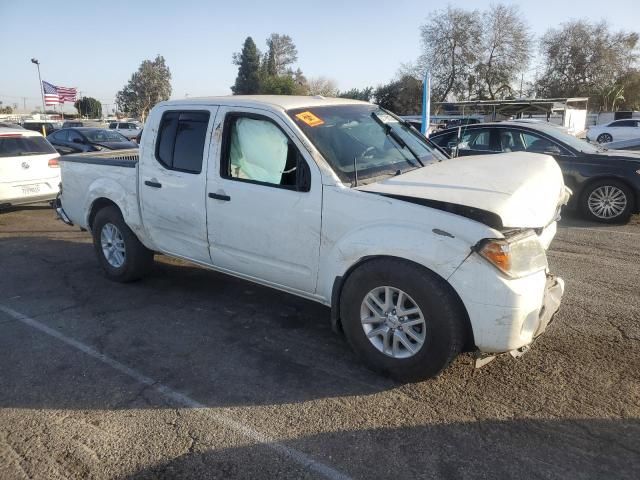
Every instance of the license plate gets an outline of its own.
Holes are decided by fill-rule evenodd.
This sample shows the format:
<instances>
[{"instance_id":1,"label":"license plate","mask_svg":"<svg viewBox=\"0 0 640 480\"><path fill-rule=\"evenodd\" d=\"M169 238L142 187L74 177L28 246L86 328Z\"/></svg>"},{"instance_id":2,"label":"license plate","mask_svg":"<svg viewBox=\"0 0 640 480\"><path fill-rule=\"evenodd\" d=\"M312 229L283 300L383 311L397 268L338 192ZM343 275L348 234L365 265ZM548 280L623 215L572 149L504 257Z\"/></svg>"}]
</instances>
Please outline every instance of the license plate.
<instances>
[{"instance_id":1,"label":"license plate","mask_svg":"<svg viewBox=\"0 0 640 480\"><path fill-rule=\"evenodd\" d=\"M23 186L21 187L23 195L29 195L36 194L40 192L40 185L39 184L35 185Z\"/></svg>"}]
</instances>

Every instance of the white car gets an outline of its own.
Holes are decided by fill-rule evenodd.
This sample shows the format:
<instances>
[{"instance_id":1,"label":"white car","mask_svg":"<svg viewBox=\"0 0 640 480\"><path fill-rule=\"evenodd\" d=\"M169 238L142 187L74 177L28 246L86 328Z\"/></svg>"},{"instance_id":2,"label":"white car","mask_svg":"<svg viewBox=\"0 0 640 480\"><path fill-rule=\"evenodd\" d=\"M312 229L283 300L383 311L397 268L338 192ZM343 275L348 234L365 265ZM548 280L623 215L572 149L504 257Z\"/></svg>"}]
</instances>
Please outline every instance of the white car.
<instances>
[{"instance_id":1,"label":"white car","mask_svg":"<svg viewBox=\"0 0 640 480\"><path fill-rule=\"evenodd\" d=\"M623 120L616 120L607 124L599 125L589 128L586 134L587 141L602 143L608 143L614 141L635 139L640 138L640 120L634 119L625 119Z\"/></svg>"},{"instance_id":2,"label":"white car","mask_svg":"<svg viewBox=\"0 0 640 480\"><path fill-rule=\"evenodd\" d=\"M520 356L545 329L559 307L564 288L562 280L550 274L545 253L555 233L560 209L569 198L559 166L550 156L524 152L449 159L406 123L375 105L354 100L287 96L232 96L161 102L151 110L139 150L62 157L62 191L57 211L62 219L92 232L97 257L108 278L123 282L140 279L151 266L156 251L331 306L333 327L342 329L352 347L370 367L406 381L437 375L463 350L476 351L478 363L505 351Z\"/></svg>"},{"instance_id":3,"label":"white car","mask_svg":"<svg viewBox=\"0 0 640 480\"><path fill-rule=\"evenodd\" d=\"M59 155L55 149L40 133L24 129L0 128L0 207L41 202L55 199L58 192L61 179L58 161Z\"/></svg>"},{"instance_id":4,"label":"white car","mask_svg":"<svg viewBox=\"0 0 640 480\"><path fill-rule=\"evenodd\" d=\"M142 127L138 124L134 122L113 122L109 124L109 129L114 129L129 139L135 139L138 135Z\"/></svg>"}]
</instances>

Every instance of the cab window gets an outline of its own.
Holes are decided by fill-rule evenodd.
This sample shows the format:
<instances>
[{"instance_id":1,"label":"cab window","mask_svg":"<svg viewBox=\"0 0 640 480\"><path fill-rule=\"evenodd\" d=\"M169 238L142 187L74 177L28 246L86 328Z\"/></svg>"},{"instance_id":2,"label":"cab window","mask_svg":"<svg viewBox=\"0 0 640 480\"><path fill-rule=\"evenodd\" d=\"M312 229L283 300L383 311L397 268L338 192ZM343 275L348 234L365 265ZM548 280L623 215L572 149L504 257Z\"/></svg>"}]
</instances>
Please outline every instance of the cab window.
<instances>
[{"instance_id":1,"label":"cab window","mask_svg":"<svg viewBox=\"0 0 640 480\"><path fill-rule=\"evenodd\" d=\"M168 169L197 174L201 172L207 131L210 115L209 111L171 111L163 114L160 124L156 147L156 160Z\"/></svg>"},{"instance_id":2,"label":"cab window","mask_svg":"<svg viewBox=\"0 0 640 480\"><path fill-rule=\"evenodd\" d=\"M230 114L225 121L221 173L223 178L291 189L308 191L308 182L301 182L301 177L309 172L308 167L297 149L287 136L274 122L267 118L255 115Z\"/></svg>"}]
</instances>

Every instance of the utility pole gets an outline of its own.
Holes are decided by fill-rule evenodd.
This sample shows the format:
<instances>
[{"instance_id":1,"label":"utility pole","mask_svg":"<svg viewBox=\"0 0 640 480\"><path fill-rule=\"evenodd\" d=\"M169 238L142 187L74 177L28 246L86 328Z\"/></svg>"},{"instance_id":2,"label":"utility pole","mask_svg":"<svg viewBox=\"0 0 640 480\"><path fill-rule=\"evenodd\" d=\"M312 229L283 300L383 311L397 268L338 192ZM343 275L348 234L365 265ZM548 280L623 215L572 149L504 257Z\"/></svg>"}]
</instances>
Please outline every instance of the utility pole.
<instances>
[{"instance_id":1,"label":"utility pole","mask_svg":"<svg viewBox=\"0 0 640 480\"><path fill-rule=\"evenodd\" d=\"M33 63L37 66L39 82L41 95L43 112L44 119L46 120L46 110L44 96L43 84L42 83L40 71L40 63L37 59L33 58L31 60L32 64ZM45 131L43 125L43 132Z\"/></svg>"},{"instance_id":2,"label":"utility pole","mask_svg":"<svg viewBox=\"0 0 640 480\"><path fill-rule=\"evenodd\" d=\"M523 98L523 82L524 72L522 72L521 75L520 92L520 98Z\"/></svg>"}]
</instances>

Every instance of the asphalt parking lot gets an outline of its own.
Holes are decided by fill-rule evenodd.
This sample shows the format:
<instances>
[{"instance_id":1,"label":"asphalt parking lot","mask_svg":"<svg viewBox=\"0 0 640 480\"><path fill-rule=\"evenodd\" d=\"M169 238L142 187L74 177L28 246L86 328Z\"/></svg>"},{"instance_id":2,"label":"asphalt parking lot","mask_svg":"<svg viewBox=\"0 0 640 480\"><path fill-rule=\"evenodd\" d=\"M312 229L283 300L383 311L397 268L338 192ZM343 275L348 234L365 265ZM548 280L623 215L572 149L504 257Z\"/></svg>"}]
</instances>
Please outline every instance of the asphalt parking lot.
<instances>
[{"instance_id":1,"label":"asphalt parking lot","mask_svg":"<svg viewBox=\"0 0 640 480\"><path fill-rule=\"evenodd\" d=\"M55 220L51 209L31 207L0 213L0 479L44 478L457 478L640 478L640 217L623 226L602 226L571 218L564 220L549 254L552 270L565 278L567 293L555 322L529 353L519 359L501 358L476 371L469 356L462 356L438 379L404 386L369 372L359 364L343 339L330 331L328 308L161 256L151 277L126 286L104 280L91 248L89 235Z\"/></svg>"}]
</instances>

